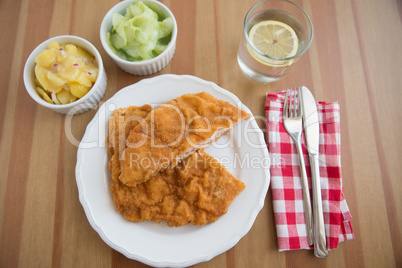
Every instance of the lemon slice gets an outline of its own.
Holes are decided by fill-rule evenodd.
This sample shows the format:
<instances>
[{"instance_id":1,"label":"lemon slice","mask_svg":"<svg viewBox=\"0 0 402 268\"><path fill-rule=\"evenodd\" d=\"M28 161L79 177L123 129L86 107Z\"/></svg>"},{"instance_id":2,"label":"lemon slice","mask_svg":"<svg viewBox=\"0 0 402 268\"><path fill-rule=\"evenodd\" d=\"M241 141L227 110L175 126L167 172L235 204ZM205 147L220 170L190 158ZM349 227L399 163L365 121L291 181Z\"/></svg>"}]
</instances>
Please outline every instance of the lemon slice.
<instances>
[{"instance_id":1,"label":"lemon slice","mask_svg":"<svg viewBox=\"0 0 402 268\"><path fill-rule=\"evenodd\" d=\"M264 54L276 58L286 58L294 56L297 54L298 46L298 39L296 34L292 27L282 22L273 20L265 20L267 21L262 21L254 25L249 32L249 38L255 47ZM274 60L264 56L250 47L249 52L256 60L265 65L276 67L282 67L291 65L293 63L293 59L289 60Z\"/></svg>"}]
</instances>

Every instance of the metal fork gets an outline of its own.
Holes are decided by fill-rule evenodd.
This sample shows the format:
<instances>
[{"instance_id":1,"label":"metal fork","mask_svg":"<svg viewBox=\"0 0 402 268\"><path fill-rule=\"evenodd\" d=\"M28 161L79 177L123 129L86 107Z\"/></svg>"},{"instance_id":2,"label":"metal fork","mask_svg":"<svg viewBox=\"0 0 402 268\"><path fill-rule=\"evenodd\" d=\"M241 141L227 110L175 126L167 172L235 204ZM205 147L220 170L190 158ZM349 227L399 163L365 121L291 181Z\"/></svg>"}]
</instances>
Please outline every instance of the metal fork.
<instances>
[{"instance_id":1,"label":"metal fork","mask_svg":"<svg viewBox=\"0 0 402 268\"><path fill-rule=\"evenodd\" d=\"M286 91L286 95L283 110L283 123L286 130L296 145L296 146L300 161L300 168L303 199L305 217L307 232L307 236L308 244L311 245L313 244L312 212L311 203L308 184L305 165L301 144L301 134L303 130L302 118L303 114L301 102L301 95L298 88L294 89L296 90L291 89Z\"/></svg>"}]
</instances>

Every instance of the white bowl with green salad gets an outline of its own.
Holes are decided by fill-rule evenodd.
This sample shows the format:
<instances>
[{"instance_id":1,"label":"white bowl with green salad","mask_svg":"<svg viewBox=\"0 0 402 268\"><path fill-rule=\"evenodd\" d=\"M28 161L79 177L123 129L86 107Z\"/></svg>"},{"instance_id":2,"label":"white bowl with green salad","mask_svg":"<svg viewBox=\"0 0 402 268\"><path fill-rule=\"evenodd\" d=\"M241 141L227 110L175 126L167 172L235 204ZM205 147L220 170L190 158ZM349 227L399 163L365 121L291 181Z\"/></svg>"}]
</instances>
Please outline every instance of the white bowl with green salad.
<instances>
[{"instance_id":1,"label":"white bowl with green salad","mask_svg":"<svg viewBox=\"0 0 402 268\"><path fill-rule=\"evenodd\" d=\"M105 50L118 66L125 71L131 74L138 75L147 75L155 73L163 69L171 60L175 52L177 32L177 24L173 13L163 4L157 1L151 0L144 0L140 1L132 0L127 0L119 3L110 9L103 19L100 30L100 36L101 42Z\"/></svg>"}]
</instances>

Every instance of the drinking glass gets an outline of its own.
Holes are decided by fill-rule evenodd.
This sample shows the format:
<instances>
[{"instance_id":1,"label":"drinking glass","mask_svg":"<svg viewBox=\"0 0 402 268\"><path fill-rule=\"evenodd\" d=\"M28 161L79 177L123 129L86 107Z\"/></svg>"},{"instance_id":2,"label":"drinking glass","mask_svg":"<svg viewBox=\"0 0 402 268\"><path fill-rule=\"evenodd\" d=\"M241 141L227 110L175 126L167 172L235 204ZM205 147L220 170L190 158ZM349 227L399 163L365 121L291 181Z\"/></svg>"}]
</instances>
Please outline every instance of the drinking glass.
<instances>
[{"instance_id":1,"label":"drinking glass","mask_svg":"<svg viewBox=\"0 0 402 268\"><path fill-rule=\"evenodd\" d=\"M311 20L305 11L299 6L292 2L285 0L264 0L254 5L248 12L244 20L243 32L239 45L237 57L239 66L244 74L251 79L256 81L265 83L274 82L282 78L286 73L291 65L295 63L310 45L313 37L313 28ZM291 50L290 52L283 52L283 48ZM267 37L263 34L268 31ZM278 43L283 46L278 48Z\"/></svg>"}]
</instances>

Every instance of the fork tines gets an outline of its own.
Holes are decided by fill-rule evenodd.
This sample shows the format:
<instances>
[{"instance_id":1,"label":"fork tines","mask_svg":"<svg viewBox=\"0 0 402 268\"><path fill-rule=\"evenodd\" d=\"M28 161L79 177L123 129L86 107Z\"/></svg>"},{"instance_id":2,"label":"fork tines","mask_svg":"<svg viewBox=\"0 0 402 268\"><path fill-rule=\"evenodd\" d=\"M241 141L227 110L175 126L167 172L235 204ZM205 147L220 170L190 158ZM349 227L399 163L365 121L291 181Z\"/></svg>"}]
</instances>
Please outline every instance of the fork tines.
<instances>
[{"instance_id":1,"label":"fork tines","mask_svg":"<svg viewBox=\"0 0 402 268\"><path fill-rule=\"evenodd\" d=\"M287 114L284 116L292 118L301 116L301 97L300 93L299 88L292 88L286 90L285 102L284 105L283 112ZM290 112L290 117L289 115Z\"/></svg>"}]
</instances>

